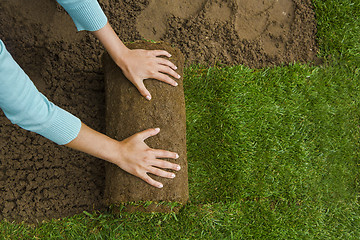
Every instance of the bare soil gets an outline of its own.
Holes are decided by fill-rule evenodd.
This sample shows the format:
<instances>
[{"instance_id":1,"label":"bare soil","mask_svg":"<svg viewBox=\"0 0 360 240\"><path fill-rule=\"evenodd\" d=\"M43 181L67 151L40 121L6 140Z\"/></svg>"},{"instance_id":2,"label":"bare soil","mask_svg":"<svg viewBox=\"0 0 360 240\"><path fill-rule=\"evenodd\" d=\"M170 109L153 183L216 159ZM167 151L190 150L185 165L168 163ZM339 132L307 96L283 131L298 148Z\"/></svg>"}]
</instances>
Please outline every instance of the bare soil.
<instances>
[{"instance_id":1,"label":"bare soil","mask_svg":"<svg viewBox=\"0 0 360 240\"><path fill-rule=\"evenodd\" d=\"M199 63L208 65L218 63L230 65L241 64L256 68L294 62L307 62L315 60L317 49L315 38L316 24L310 0L191 0L178 1L162 0L99 0L113 27L123 41L129 42L141 39L163 40L182 50L186 60L186 64ZM0 37L5 43L9 51L35 84L51 101L74 114L91 127L101 132L105 132L105 101L103 73L101 64L102 46L92 35L85 32L77 32L71 19L55 0L39 0L30 2L25 0L0 1ZM105 173L103 161L55 144L33 133L28 132L12 125L0 110L0 219L34 222L52 218L59 218L94 209L104 210L102 201L104 192Z\"/></svg>"}]
</instances>

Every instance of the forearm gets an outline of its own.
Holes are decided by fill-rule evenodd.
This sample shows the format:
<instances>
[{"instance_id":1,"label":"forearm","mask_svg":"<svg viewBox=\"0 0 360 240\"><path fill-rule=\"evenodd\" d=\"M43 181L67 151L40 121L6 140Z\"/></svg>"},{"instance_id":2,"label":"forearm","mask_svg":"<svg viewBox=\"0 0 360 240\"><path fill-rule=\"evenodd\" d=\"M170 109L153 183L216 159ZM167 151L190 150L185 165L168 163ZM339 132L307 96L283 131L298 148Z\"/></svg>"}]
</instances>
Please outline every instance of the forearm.
<instances>
[{"instance_id":1,"label":"forearm","mask_svg":"<svg viewBox=\"0 0 360 240\"><path fill-rule=\"evenodd\" d=\"M124 57L128 52L129 50L120 39L115 32L109 23L108 21L105 26L99 30L92 32L94 36L98 38L110 55L114 61L118 64L122 65L124 62Z\"/></svg>"},{"instance_id":2,"label":"forearm","mask_svg":"<svg viewBox=\"0 0 360 240\"><path fill-rule=\"evenodd\" d=\"M113 163L115 158L116 159L118 147L119 142L107 136L92 129L83 123L81 123L81 127L80 131L78 135L74 140L64 146L72 148L79 151L84 152L93 156Z\"/></svg>"},{"instance_id":3,"label":"forearm","mask_svg":"<svg viewBox=\"0 0 360 240\"><path fill-rule=\"evenodd\" d=\"M12 123L30 131L35 132L61 145L68 143L76 137L80 129L81 123L78 118L66 111L56 106L37 90L35 86L26 74L10 55L2 41L0 39L0 107Z\"/></svg>"}]
</instances>

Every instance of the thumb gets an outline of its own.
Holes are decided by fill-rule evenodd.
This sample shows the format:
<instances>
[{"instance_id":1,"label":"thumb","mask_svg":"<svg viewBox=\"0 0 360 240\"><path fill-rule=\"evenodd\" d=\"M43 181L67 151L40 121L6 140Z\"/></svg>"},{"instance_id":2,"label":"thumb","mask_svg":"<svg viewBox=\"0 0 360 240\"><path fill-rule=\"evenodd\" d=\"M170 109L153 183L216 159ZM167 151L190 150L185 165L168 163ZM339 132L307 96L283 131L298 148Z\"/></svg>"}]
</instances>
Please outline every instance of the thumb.
<instances>
[{"instance_id":1,"label":"thumb","mask_svg":"<svg viewBox=\"0 0 360 240\"><path fill-rule=\"evenodd\" d=\"M143 82L144 81L141 81L135 85L138 90L142 96L144 96L147 100L151 100L151 95L150 93L146 88Z\"/></svg>"},{"instance_id":2,"label":"thumb","mask_svg":"<svg viewBox=\"0 0 360 240\"><path fill-rule=\"evenodd\" d=\"M152 136L154 136L160 132L160 128L151 128L149 129L148 129L138 133L137 134L142 140L146 140L148 138Z\"/></svg>"}]
</instances>

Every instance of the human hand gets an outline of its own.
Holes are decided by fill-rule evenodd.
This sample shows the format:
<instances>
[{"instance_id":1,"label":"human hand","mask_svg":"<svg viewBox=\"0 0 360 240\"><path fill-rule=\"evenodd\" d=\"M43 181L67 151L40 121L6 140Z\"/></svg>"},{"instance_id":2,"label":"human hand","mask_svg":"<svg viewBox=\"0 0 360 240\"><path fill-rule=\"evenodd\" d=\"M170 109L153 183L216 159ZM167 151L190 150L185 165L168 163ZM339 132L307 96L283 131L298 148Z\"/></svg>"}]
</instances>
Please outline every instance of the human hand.
<instances>
[{"instance_id":1,"label":"human hand","mask_svg":"<svg viewBox=\"0 0 360 240\"><path fill-rule=\"evenodd\" d=\"M180 166L176 164L163 160L158 159L161 158L170 158L175 159L179 157L177 153L156 149L152 149L148 147L144 140L159 133L160 129L156 128L154 129L148 129L144 131L138 133L118 143L118 153L115 158L111 162L117 165L124 170L135 176L139 177L149 184L156 187L161 188L163 187L163 184L151 178L147 173L151 173L155 175L167 178L174 178L176 174L161 169L170 169L178 171L180 170Z\"/></svg>"},{"instance_id":2,"label":"human hand","mask_svg":"<svg viewBox=\"0 0 360 240\"><path fill-rule=\"evenodd\" d=\"M147 100L151 100L151 94L146 88L143 82L146 79L153 78L164 82L169 84L173 86L177 86L179 84L169 76L171 76L177 79L181 77L176 71L177 67L170 61L159 56L171 57L170 53L166 51L162 50L148 50L136 49L132 50L128 49L129 50L122 54L121 59L115 61L122 70L124 74L134 85L139 91L141 95L145 97Z\"/></svg>"},{"instance_id":3,"label":"human hand","mask_svg":"<svg viewBox=\"0 0 360 240\"><path fill-rule=\"evenodd\" d=\"M144 97L149 100L151 99L151 94L146 88L143 82L146 79L153 78L167 83L174 86L177 86L177 82L170 77L171 76L178 80L181 76L174 71L178 68L173 63L166 59L159 57L162 56L171 57L169 52L162 50L147 50L137 49L131 50L126 47L116 34L108 22L103 28L92 33L102 42L102 43L114 61L122 70L124 74L135 86Z\"/></svg>"},{"instance_id":4,"label":"human hand","mask_svg":"<svg viewBox=\"0 0 360 240\"><path fill-rule=\"evenodd\" d=\"M146 174L151 173L158 176L169 178L175 178L174 174L158 168L180 171L180 165L163 160L158 159L161 158L168 158L175 159L179 157L177 153L156 149L152 149L145 144L144 140L159 133L160 129L150 129L137 133L130 137L122 141L118 141L94 130L82 123L80 131L77 137L65 146L87 153L91 155L105 160L115 164L124 170L142 179L151 185L160 188L163 186L160 182L154 180Z\"/></svg>"}]
</instances>

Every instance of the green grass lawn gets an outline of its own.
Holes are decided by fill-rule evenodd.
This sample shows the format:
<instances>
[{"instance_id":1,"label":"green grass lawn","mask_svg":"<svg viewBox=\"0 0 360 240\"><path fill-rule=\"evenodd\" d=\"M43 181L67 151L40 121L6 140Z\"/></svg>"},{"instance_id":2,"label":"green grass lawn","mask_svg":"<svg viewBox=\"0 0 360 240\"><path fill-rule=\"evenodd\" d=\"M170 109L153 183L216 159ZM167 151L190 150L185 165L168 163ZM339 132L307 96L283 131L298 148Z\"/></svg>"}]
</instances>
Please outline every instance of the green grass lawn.
<instances>
[{"instance_id":1,"label":"green grass lawn","mask_svg":"<svg viewBox=\"0 0 360 240\"><path fill-rule=\"evenodd\" d=\"M196 65L185 70L185 91L187 107L187 130L190 194L190 202L177 214L132 214L86 213L41 224L35 228L22 224L0 222L0 239L142 239L344 239L360 239L360 210L359 206L360 174L359 124L360 120L360 7L359 0L330 1L314 0L318 25L319 56L325 61L321 67L300 64L255 70L242 66L204 68Z\"/></svg>"}]
</instances>

